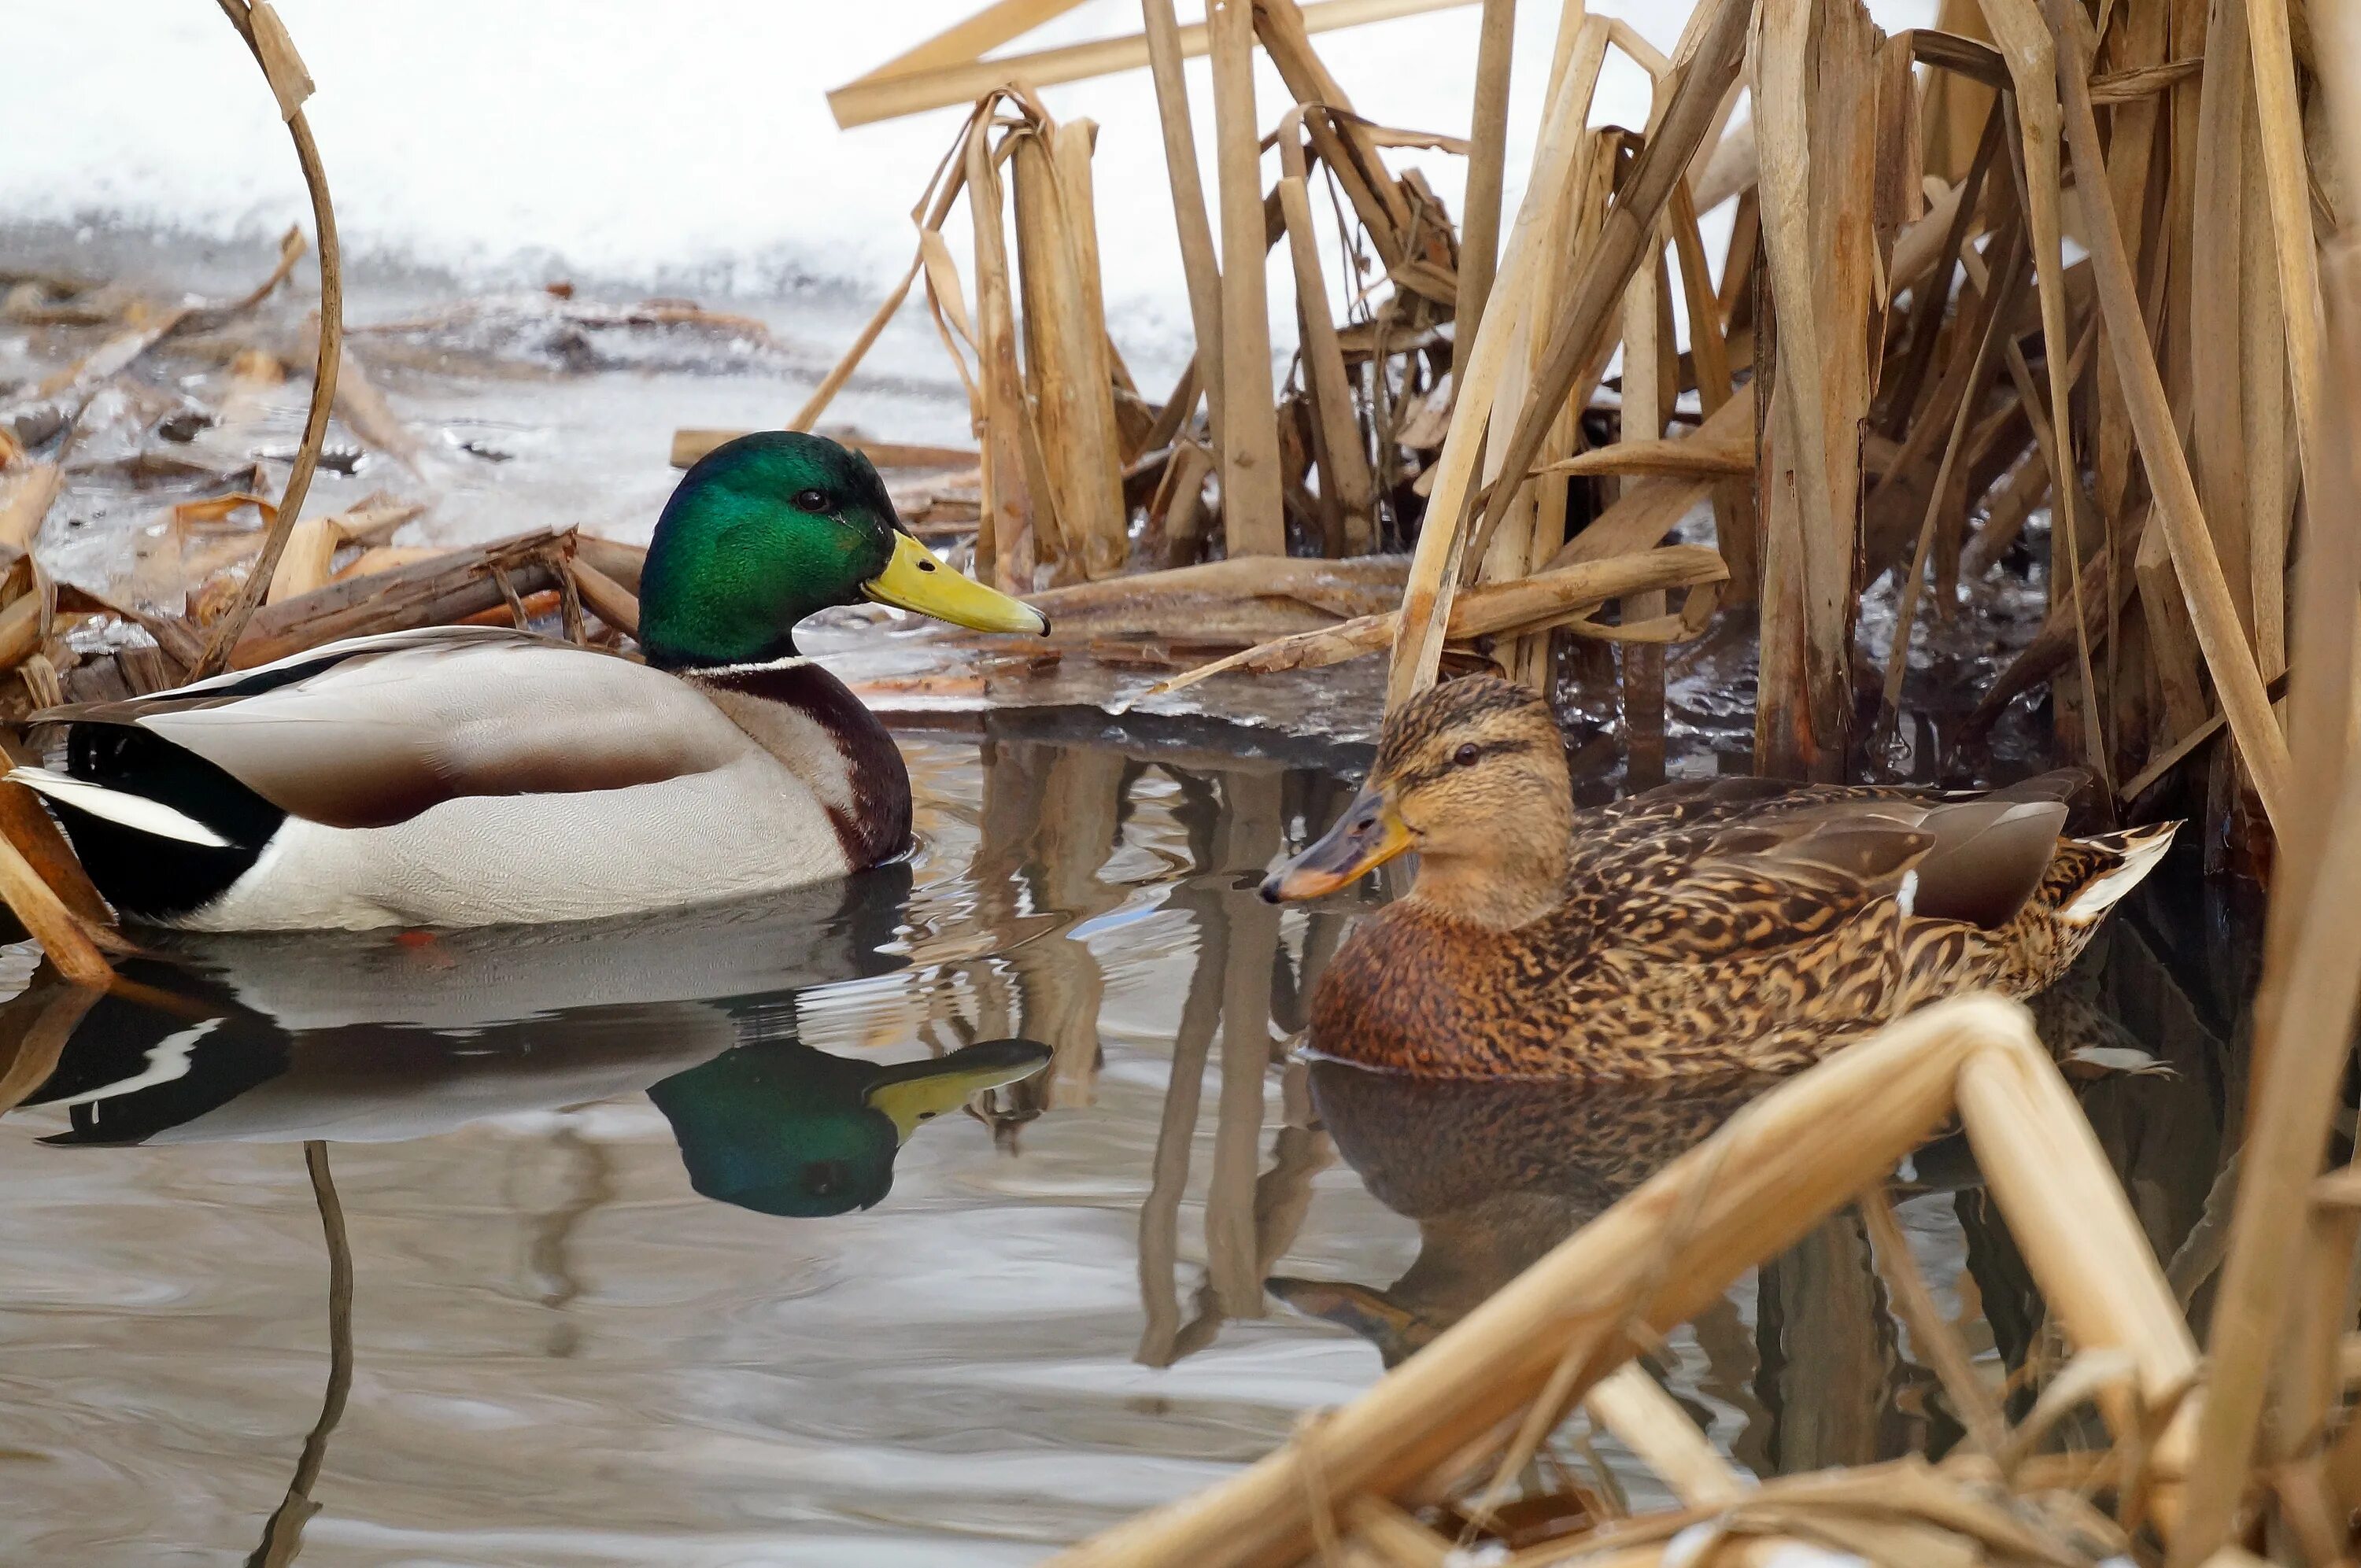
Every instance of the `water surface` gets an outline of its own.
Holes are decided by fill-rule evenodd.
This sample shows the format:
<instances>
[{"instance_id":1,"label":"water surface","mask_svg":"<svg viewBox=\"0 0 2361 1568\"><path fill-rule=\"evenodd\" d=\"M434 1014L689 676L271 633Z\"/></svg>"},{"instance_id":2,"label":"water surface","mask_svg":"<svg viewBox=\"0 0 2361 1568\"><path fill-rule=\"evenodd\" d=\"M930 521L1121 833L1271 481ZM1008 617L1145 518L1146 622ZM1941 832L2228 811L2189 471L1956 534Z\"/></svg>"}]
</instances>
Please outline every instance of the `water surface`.
<instances>
[{"instance_id":1,"label":"water surface","mask_svg":"<svg viewBox=\"0 0 2361 1568\"><path fill-rule=\"evenodd\" d=\"M1021 1563L1258 1456L1311 1411L1345 1399L1728 1113L1733 1100L1598 1095L1535 1085L1421 1085L1291 1057L1310 983L1366 895L1281 912L1251 895L1263 867L1340 810L1367 751L1198 721L1049 711L907 733L922 849L908 865L745 906L538 931L181 939L130 971L150 992L83 1008L36 974L0 1016L0 1553L6 1563L686 1564ZM2210 1231L2198 1225L2221 1160L2250 948L2234 904L2175 859L2041 1010L2053 1040L2153 1054L2169 1072L2079 1074L2079 1091L2152 1239L2202 1310ZM1656 1370L1719 1445L1759 1475L1949 1446L1959 1429L1884 1300L1857 1222L1842 1216L1746 1279L1656 1357ZM1938 1145L1906 1168L1903 1218L1946 1310L2020 1400L2060 1354L2015 1253L1960 1151ZM1664 1497L1637 1464L1575 1422L1553 1452L1576 1475L1637 1507Z\"/></svg>"}]
</instances>

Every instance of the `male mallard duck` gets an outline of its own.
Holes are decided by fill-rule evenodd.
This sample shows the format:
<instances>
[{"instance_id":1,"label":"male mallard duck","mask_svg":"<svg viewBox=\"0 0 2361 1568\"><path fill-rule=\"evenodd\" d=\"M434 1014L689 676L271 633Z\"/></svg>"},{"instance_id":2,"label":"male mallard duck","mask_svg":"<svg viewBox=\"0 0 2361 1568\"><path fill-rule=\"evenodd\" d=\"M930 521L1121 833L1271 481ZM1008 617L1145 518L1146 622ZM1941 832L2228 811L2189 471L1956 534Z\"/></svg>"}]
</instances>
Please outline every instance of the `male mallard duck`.
<instances>
[{"instance_id":1,"label":"male mallard duck","mask_svg":"<svg viewBox=\"0 0 2361 1568\"><path fill-rule=\"evenodd\" d=\"M1421 856L1411 892L1358 926L1316 983L1310 1032L1314 1051L1345 1060L1434 1076L1666 1079L1786 1069L1810 1062L1925 1002L1982 986L2026 996L2054 981L2085 946L2102 918L2164 855L2177 823L2081 839L2059 837L2080 773L2054 773L1979 797L1733 778L1667 785L1595 811L1576 811L1562 739L1546 704L1530 689L1488 676L1444 683L1406 704L1387 721L1367 784L1332 829L1263 883L1272 901L1323 895L1408 850Z\"/></svg>"},{"instance_id":2,"label":"male mallard duck","mask_svg":"<svg viewBox=\"0 0 2361 1568\"><path fill-rule=\"evenodd\" d=\"M909 841L910 794L903 760L884 728L834 675L796 654L792 629L820 609L873 599L983 630L1046 632L1039 612L944 567L899 521L878 474L865 458L812 434L763 432L719 446L684 476L655 528L641 584L642 664L509 629L444 628L366 637L132 701L52 709L36 718L65 726L64 773L21 767L7 775L45 795L100 892L128 919L206 930L561 921L726 899L838 877L901 855Z\"/></svg>"}]
</instances>

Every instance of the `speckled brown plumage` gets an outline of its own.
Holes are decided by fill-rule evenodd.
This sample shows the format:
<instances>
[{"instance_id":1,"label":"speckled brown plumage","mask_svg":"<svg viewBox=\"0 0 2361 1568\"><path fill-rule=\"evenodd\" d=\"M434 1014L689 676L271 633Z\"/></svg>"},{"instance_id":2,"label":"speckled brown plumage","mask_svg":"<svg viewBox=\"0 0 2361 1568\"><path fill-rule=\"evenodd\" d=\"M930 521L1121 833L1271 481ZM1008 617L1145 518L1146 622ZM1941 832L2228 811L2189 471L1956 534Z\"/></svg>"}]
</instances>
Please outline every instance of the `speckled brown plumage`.
<instances>
[{"instance_id":1,"label":"speckled brown plumage","mask_svg":"<svg viewBox=\"0 0 2361 1568\"><path fill-rule=\"evenodd\" d=\"M2056 774L1981 798L1738 778L1676 784L1585 814L1570 808L1563 751L1541 699L1505 682L1478 678L1436 687L1390 719L1365 798L1398 811L1423 858L1411 894L1362 921L1319 981L1310 1036L1315 1051L1349 1061L1435 1076L1664 1081L1803 1066L1925 1002L1977 987L2026 996L2057 978L2088 940L2103 911L2160 855L2173 825L2084 840L2058 837L2074 775Z\"/></svg>"}]
</instances>

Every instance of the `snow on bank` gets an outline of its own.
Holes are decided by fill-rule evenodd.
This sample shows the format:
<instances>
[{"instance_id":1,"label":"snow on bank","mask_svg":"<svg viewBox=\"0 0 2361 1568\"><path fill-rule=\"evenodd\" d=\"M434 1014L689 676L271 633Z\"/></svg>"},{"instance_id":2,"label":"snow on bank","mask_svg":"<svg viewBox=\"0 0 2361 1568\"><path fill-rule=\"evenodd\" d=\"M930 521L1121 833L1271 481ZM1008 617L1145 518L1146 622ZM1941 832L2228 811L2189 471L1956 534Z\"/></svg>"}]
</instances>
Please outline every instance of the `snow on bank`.
<instances>
[{"instance_id":1,"label":"snow on bank","mask_svg":"<svg viewBox=\"0 0 2361 1568\"><path fill-rule=\"evenodd\" d=\"M879 292L910 254L909 206L961 122L958 108L843 133L830 120L823 93L979 7L982 0L914 0L855 5L812 0L684 0L653 10L639 0L278 0L320 90L308 109L329 170L347 250L425 263L494 283L569 277L761 295L821 278ZM223 17L200 0L102 0L100 4L12 6L0 80L0 220L113 220L216 237L271 233L307 215L291 154L258 72ZM1110 303L1138 328L1183 323L1185 309L1152 93L1145 71L1047 90L1052 112L1100 121L1097 187ZM1472 7L1322 35L1317 45L1362 111L1384 124L1465 133L1477 29ZM1558 8L1531 1L1520 9L1510 148L1530 149ZM1139 13L1127 0L1090 0L1016 47L1029 48L1137 31ZM1646 111L1645 77L1614 55L1594 117L1638 126ZM1644 0L1598 0L1594 13L1621 15L1662 48L1673 45L1687 6ZM1426 153L1417 158L1455 214L1462 192L1459 159ZM1210 82L1202 60L1190 66L1201 144L1210 137ZM1888 0L1877 7L1889 27L1917 18L1932 0ZM1259 100L1268 124L1287 96L1265 61ZM1510 202L1525 170L1512 154Z\"/></svg>"}]
</instances>

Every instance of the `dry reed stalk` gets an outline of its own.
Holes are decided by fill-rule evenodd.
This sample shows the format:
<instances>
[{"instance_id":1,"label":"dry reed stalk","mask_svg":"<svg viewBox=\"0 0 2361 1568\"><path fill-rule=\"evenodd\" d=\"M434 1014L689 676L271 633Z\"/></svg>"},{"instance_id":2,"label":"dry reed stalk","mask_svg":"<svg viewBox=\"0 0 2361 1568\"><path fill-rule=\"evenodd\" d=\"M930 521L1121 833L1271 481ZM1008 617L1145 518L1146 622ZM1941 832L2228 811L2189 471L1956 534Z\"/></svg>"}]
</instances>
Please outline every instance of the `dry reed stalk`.
<instances>
[{"instance_id":1,"label":"dry reed stalk","mask_svg":"<svg viewBox=\"0 0 2361 1568\"><path fill-rule=\"evenodd\" d=\"M69 912L92 927L112 927L113 916L55 822L30 790L20 784L0 781L0 837L5 837Z\"/></svg>"},{"instance_id":2,"label":"dry reed stalk","mask_svg":"<svg viewBox=\"0 0 2361 1568\"><path fill-rule=\"evenodd\" d=\"M2209 1380L2169 1560L2174 1566L2202 1563L2229 1538L2236 1510L2249 1483L2265 1399L2291 1298L2289 1288L2305 1237L2308 1191L2322 1164L2361 997L2361 910L2355 909L2350 890L2361 884L2361 769L2346 766L2343 791L2327 822L2300 930L2274 955L2257 1000L2257 1039L2267 1042L2235 1203L2230 1249L2217 1287L2209 1344Z\"/></svg>"},{"instance_id":3,"label":"dry reed stalk","mask_svg":"<svg viewBox=\"0 0 2361 1568\"><path fill-rule=\"evenodd\" d=\"M2253 68L2253 101L2258 122L2261 159L2277 255L2279 311L2285 332L2287 371L2293 396L2296 444L2306 485L2317 492L2322 484L2323 425L2322 364L2323 325L2303 131L2298 103L2289 9L2285 0L2246 0L2246 16Z\"/></svg>"},{"instance_id":4,"label":"dry reed stalk","mask_svg":"<svg viewBox=\"0 0 2361 1568\"><path fill-rule=\"evenodd\" d=\"M2125 1351L2136 1365L2136 1399L2101 1398L2118 1434L2138 1430L2146 1413L2173 1410L2197 1377L2198 1355L2187 1321L2088 1122L2047 1056L2037 1051L1983 1052L1962 1066L1957 1088L1960 1113L1989 1188L2047 1300L2078 1349ZM2187 1473L2190 1422L2182 1419L2159 1440L2154 1463L2169 1477Z\"/></svg>"},{"instance_id":5,"label":"dry reed stalk","mask_svg":"<svg viewBox=\"0 0 2361 1568\"><path fill-rule=\"evenodd\" d=\"M2020 138L2009 145L2014 175L2031 239L2054 424L2053 494L2058 533L2065 544L2066 572L2052 574L2053 586L2061 583L2071 604L2079 606L2084 524L2079 521L2081 485L2059 480L2060 474L2077 473L2067 411L2072 376L2055 346L2068 342L2060 198L2059 84L2068 72L2070 51L2061 51L2042 19L2037 0L1981 0L1984 15L2013 81ZM2088 627L2078 617L2075 635L2081 695L2073 704L2084 719L2080 744L2084 761L2108 779L2106 748L2097 727L2097 687L2092 677ZM2136 307L2122 311L2114 330L2138 337L2133 348L2112 339L2119 356L2147 348ZM2103 189L2108 171L2094 151L2089 158L2076 157L2078 189ZM2120 264L2120 239L2108 209L2085 207L2089 225L2115 242ZM2087 93L2087 60L2073 69L2074 82ZM2125 263L2125 292L2134 293Z\"/></svg>"},{"instance_id":6,"label":"dry reed stalk","mask_svg":"<svg viewBox=\"0 0 2361 1568\"><path fill-rule=\"evenodd\" d=\"M104 989L115 981L114 970L82 923L8 834L0 833L0 897L40 947L45 956L62 976L76 985Z\"/></svg>"},{"instance_id":7,"label":"dry reed stalk","mask_svg":"<svg viewBox=\"0 0 2361 1568\"><path fill-rule=\"evenodd\" d=\"M2239 578L2246 584L2253 643L2259 674L2268 681L2287 668L2286 573L2294 500L2290 483L2296 453L2291 438L2285 323L2271 251L2273 239L2267 219L2268 198L2257 191L2263 177L2258 126L2250 115L2243 137L2246 190L2240 228L2246 244L2238 278L2245 330L2241 334L2241 408L2246 458L2245 494L2240 500L2249 555Z\"/></svg>"},{"instance_id":8,"label":"dry reed stalk","mask_svg":"<svg viewBox=\"0 0 2361 1568\"><path fill-rule=\"evenodd\" d=\"M1223 517L1227 553L1234 557L1287 554L1266 291L1264 231L1253 61L1255 38L1254 0L1209 0L1223 255L1221 374L1224 400L1221 444Z\"/></svg>"},{"instance_id":9,"label":"dry reed stalk","mask_svg":"<svg viewBox=\"0 0 2361 1568\"><path fill-rule=\"evenodd\" d=\"M1866 417L1877 371L1859 323L1878 320L1877 247L1869 208L1860 199L1874 174L1874 56L1883 37L1855 0L1764 0L1752 47L1763 226L1779 344L1777 373L1765 428L1761 655L1756 722L1756 767L1777 776L1841 778L1849 742L1860 422Z\"/></svg>"},{"instance_id":10,"label":"dry reed stalk","mask_svg":"<svg viewBox=\"0 0 2361 1568\"><path fill-rule=\"evenodd\" d=\"M2246 213L2242 126L2247 117L2249 87L2244 0L2222 0L2209 28L2194 161L2188 353L2191 374L2193 474L2232 598L2244 626L2252 626L2245 477L2244 348L2240 276L2246 258L2246 231L2253 221L2268 231L2268 214Z\"/></svg>"},{"instance_id":11,"label":"dry reed stalk","mask_svg":"<svg viewBox=\"0 0 2361 1568\"><path fill-rule=\"evenodd\" d=\"M291 134L313 208L320 275L319 323L313 392L304 428L284 491L254 565L231 609L213 630L191 674L199 679L227 668L249 621L260 605L299 514L322 452L337 385L343 334L340 251L328 185L313 138L301 106L313 86L277 14L267 4L248 5L244 0L218 0L224 14L237 30L265 73Z\"/></svg>"},{"instance_id":12,"label":"dry reed stalk","mask_svg":"<svg viewBox=\"0 0 2361 1568\"><path fill-rule=\"evenodd\" d=\"M18 476L5 502L0 502L0 545L21 554L29 552L49 510L62 489L62 469L56 462L32 464Z\"/></svg>"},{"instance_id":13,"label":"dry reed stalk","mask_svg":"<svg viewBox=\"0 0 2361 1568\"><path fill-rule=\"evenodd\" d=\"M1142 0L1145 38L1151 64L1166 161L1198 353L1191 363L1206 400L1213 440L1217 448L1224 422L1220 356L1213 348L1222 344L1220 273L1200 174L1180 42L1172 0Z\"/></svg>"},{"instance_id":14,"label":"dry reed stalk","mask_svg":"<svg viewBox=\"0 0 2361 1568\"><path fill-rule=\"evenodd\" d=\"M1547 464L1532 471L1535 478L1553 475L1736 478L1752 473L1752 444L1741 437L1708 437L1700 433L1675 439L1623 440Z\"/></svg>"},{"instance_id":15,"label":"dry reed stalk","mask_svg":"<svg viewBox=\"0 0 2361 1568\"><path fill-rule=\"evenodd\" d=\"M993 583L1005 592L1025 593L1034 588L1037 561L1035 456L1016 347L1016 324L1004 221L999 175L988 139L991 99L986 101L971 122L964 146L965 180L973 227L976 275L976 341L982 397L983 505L977 548L980 571L987 565Z\"/></svg>"},{"instance_id":16,"label":"dry reed stalk","mask_svg":"<svg viewBox=\"0 0 2361 1568\"><path fill-rule=\"evenodd\" d=\"M1081 0L996 0L981 11L932 36L863 74L860 81L883 81L972 62L989 50L1007 43L1074 8Z\"/></svg>"},{"instance_id":17,"label":"dry reed stalk","mask_svg":"<svg viewBox=\"0 0 2361 1568\"><path fill-rule=\"evenodd\" d=\"M1628 439L1636 429L1642 440L1659 440L1677 391L1677 376L1664 373L1671 330L1662 236L1653 254L1637 268L1626 291L1623 337L1622 408L1619 433ZM1629 784L1633 788L1646 788L1664 782L1665 766L1665 701L1664 656L1660 647L1633 642L1622 650L1621 685ZM1663 615L1666 601L1659 590L1632 595L1622 607L1624 618L1642 622Z\"/></svg>"},{"instance_id":18,"label":"dry reed stalk","mask_svg":"<svg viewBox=\"0 0 2361 1568\"><path fill-rule=\"evenodd\" d=\"M2022 1009L1986 997L1947 1001L1895 1024L1771 1092L1559 1246L1355 1401L1254 1465L1201 1494L1106 1531L1053 1560L1063 1567L1162 1562L1214 1565L1290 1562L1312 1543L1307 1489L1314 1475L1332 1497L1393 1494L1512 1414L1569 1354L1588 1369L1569 1393L1580 1395L1632 1354L1631 1332L1662 1331L1691 1316L1753 1260L1776 1253L1848 1196L1878 1179L1948 1111L1961 1063L1993 1048L2043 1059ZM1844 1116L1853 1135L1837 1146L1809 1136L1834 1116Z\"/></svg>"},{"instance_id":19,"label":"dry reed stalk","mask_svg":"<svg viewBox=\"0 0 2361 1568\"><path fill-rule=\"evenodd\" d=\"M1587 1411L1669 1485L1683 1503L1694 1507L1710 1507L1736 1501L1750 1488L1679 1406L1638 1363L1628 1364L1601 1378L1584 1398Z\"/></svg>"},{"instance_id":20,"label":"dry reed stalk","mask_svg":"<svg viewBox=\"0 0 2361 1568\"><path fill-rule=\"evenodd\" d=\"M2295 1303L2289 1287L2300 1266L2311 1220L2305 1205L2323 1161L2361 995L2361 923L2350 894L2361 875L2361 775L2352 738L2356 590L2361 580L2349 511L2360 488L2347 457L2316 471L2323 488L2310 499L2305 569L2298 574L2290 709L2295 788L2279 828L2282 845L2265 939L2265 970L2257 995L2248 1125L2227 1254L2216 1292L2209 1346L2212 1373L2198 1439L2200 1462L2188 1487L2172 1563L2197 1563L2231 1535L2252 1474L2274 1371L2281 1371L2282 1334ZM2331 252L2334 348L2330 409L2349 411L2361 387L2361 272L2346 236ZM2301 1428L2312 1395L2297 1392L2286 1412ZM2349 102L2337 104L2341 132L2352 128ZM2292 1361L2300 1368L2306 1354L2299 1342Z\"/></svg>"},{"instance_id":21,"label":"dry reed stalk","mask_svg":"<svg viewBox=\"0 0 2361 1568\"><path fill-rule=\"evenodd\" d=\"M1254 9L1256 30L1268 57L1300 105L1317 105L1325 112L1307 116L1306 124L1320 159L1332 170L1365 225L1381 261L1394 269L1406 259L1412 216L1408 200L1378 156L1375 128L1354 114L1353 103L1309 44L1316 7L1299 6L1294 0L1257 0ZM1433 260L1448 258L1447 238L1432 231L1423 238L1422 253ZM1442 302L1450 303L1456 294L1445 287Z\"/></svg>"},{"instance_id":22,"label":"dry reed stalk","mask_svg":"<svg viewBox=\"0 0 2361 1568\"><path fill-rule=\"evenodd\" d=\"M585 551L566 565L566 573L583 601L598 619L623 635L637 638L641 620L637 596L594 565Z\"/></svg>"},{"instance_id":23,"label":"dry reed stalk","mask_svg":"<svg viewBox=\"0 0 2361 1568\"><path fill-rule=\"evenodd\" d=\"M1671 224L1690 328L1695 378L1702 413L1709 418L1730 400L1733 383L1730 362L1701 236L1697 204L1686 181L1676 186L1672 200ZM1759 543L1754 536L1752 499L1748 487L1724 483L1713 491L1717 544L1731 565L1731 578L1727 593L1735 603L1753 598L1759 576ZM1752 477L1754 455L1750 448L1732 454L1731 478Z\"/></svg>"},{"instance_id":24,"label":"dry reed stalk","mask_svg":"<svg viewBox=\"0 0 2361 1568\"><path fill-rule=\"evenodd\" d=\"M2153 515L2139 534L2135 569L2146 628L2150 642L2151 663L2170 737L2192 734L2207 718L2207 702L2201 672L2202 655L2173 566L2163 526Z\"/></svg>"},{"instance_id":25,"label":"dry reed stalk","mask_svg":"<svg viewBox=\"0 0 2361 1568\"><path fill-rule=\"evenodd\" d=\"M1302 327L1302 346L1307 385L1312 398L1323 499L1333 499L1342 513L1345 554L1364 554L1375 544L1376 485L1363 449L1352 393L1329 305L1309 202L1308 164L1298 131L1300 109L1283 120L1278 136L1283 170L1278 191L1287 226Z\"/></svg>"},{"instance_id":26,"label":"dry reed stalk","mask_svg":"<svg viewBox=\"0 0 2361 1568\"><path fill-rule=\"evenodd\" d=\"M1055 515L1056 565L1092 578L1112 576L1123 566L1127 545L1113 400L1103 320L1092 311L1097 295L1094 241L1089 244L1089 276L1085 276L1084 239L1088 233L1088 126L1053 126L1046 123L1011 133L1017 256L1023 296L1028 408L1034 418ZM1081 134L1079 170L1060 167L1074 160L1073 149L1060 158L1056 139L1071 129Z\"/></svg>"},{"instance_id":27,"label":"dry reed stalk","mask_svg":"<svg viewBox=\"0 0 2361 1568\"><path fill-rule=\"evenodd\" d=\"M950 64L889 77L868 76L827 93L834 120L844 129L962 103L1017 85L1036 89L1139 68L1151 63L1151 42L1146 35L1132 35L988 60ZM1301 31L1315 33L1476 4L1477 0L1316 0L1301 8ZM1191 24L1176 29L1180 56L1191 59L1210 52L1207 25Z\"/></svg>"},{"instance_id":28,"label":"dry reed stalk","mask_svg":"<svg viewBox=\"0 0 2361 1568\"><path fill-rule=\"evenodd\" d=\"M1455 378L1463 372L1488 301L1498 261L1516 0L1483 0L1469 140L1472 149L1467 167L1456 279L1452 368Z\"/></svg>"},{"instance_id":29,"label":"dry reed stalk","mask_svg":"<svg viewBox=\"0 0 2361 1568\"><path fill-rule=\"evenodd\" d=\"M1563 195L1568 171L1580 146L1597 69L1570 71L1550 105L1502 267L1462 374L1453 384L1454 409L1413 559L1389 680L1388 707L1394 707L1433 682L1466 545L1466 514L1479 463L1487 460L1486 432L1497 390L1545 260L1539 251L1548 231L1547 212ZM1517 473L1532 466L1532 451L1513 457L1513 447L1496 444L1490 458L1497 472ZM1503 515L1516 486L1495 487L1496 508ZM1603 59L1604 24L1586 51ZM1552 417L1567 389L1560 388L1552 399ZM1636 265L1638 246L1635 239L1629 260Z\"/></svg>"},{"instance_id":30,"label":"dry reed stalk","mask_svg":"<svg viewBox=\"0 0 2361 1568\"><path fill-rule=\"evenodd\" d=\"M343 542L342 533L332 517L319 516L302 520L290 533L288 543L270 582L264 603L276 604L324 586L331 578L334 555Z\"/></svg>"}]
</instances>

